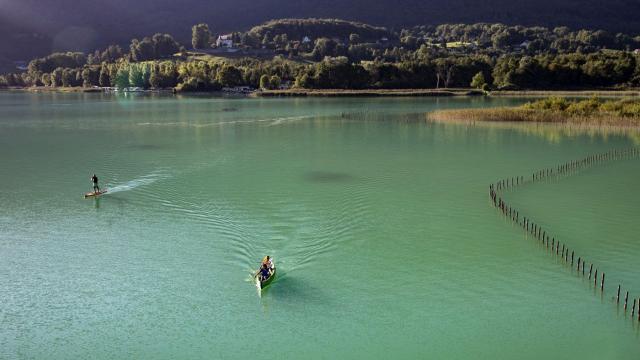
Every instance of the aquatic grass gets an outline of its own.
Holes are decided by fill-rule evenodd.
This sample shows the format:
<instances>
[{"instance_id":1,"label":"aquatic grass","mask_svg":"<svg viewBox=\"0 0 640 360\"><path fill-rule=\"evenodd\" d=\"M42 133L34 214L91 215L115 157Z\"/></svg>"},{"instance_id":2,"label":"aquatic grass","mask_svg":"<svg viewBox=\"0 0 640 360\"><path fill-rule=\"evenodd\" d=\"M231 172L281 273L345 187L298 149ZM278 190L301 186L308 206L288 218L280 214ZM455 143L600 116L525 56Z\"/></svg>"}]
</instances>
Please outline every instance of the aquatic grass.
<instances>
[{"instance_id":1,"label":"aquatic grass","mask_svg":"<svg viewBox=\"0 0 640 360\"><path fill-rule=\"evenodd\" d=\"M595 97L583 100L574 100L558 97L550 97L527 103L518 107L506 107L486 109L466 109L444 110L435 111L427 114L427 118L434 121L457 121L472 122L477 121L500 122L564 123L573 124L624 126L640 126L640 99L602 100Z\"/></svg>"}]
</instances>

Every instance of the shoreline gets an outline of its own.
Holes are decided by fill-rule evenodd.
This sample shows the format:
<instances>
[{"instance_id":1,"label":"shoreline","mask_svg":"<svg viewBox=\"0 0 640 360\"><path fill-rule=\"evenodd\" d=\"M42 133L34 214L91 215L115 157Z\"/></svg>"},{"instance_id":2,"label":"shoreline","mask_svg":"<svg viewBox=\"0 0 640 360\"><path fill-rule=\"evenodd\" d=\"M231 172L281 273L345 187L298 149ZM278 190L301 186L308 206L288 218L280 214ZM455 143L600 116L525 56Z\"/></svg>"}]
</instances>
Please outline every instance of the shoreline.
<instances>
[{"instance_id":1,"label":"shoreline","mask_svg":"<svg viewBox=\"0 0 640 360\"><path fill-rule=\"evenodd\" d=\"M48 87L40 86L42 87L38 87L18 88L13 90L19 90L30 92L53 92L74 93L99 93L105 91L101 88L74 87L57 87L59 88Z\"/></svg>"},{"instance_id":2,"label":"shoreline","mask_svg":"<svg viewBox=\"0 0 640 360\"><path fill-rule=\"evenodd\" d=\"M539 98L559 96L568 97L630 97L635 96L640 97L640 89L613 90L609 89L571 90L498 90L486 92L471 88L446 88L442 89L311 89L262 90L247 93L242 95L255 98L286 97L449 97L472 96L505 97L526 97ZM113 92L112 88L93 87L89 88L83 87L40 87L16 87L0 88L0 91L50 92L73 93L88 93ZM170 93L175 91L171 89L148 89L139 91L131 91L144 93L155 92ZM196 93L221 93L218 91L193 92ZM184 94L190 92L180 92Z\"/></svg>"},{"instance_id":3,"label":"shoreline","mask_svg":"<svg viewBox=\"0 0 640 360\"><path fill-rule=\"evenodd\" d=\"M357 90L343 89L289 89L287 90L267 90L257 91L251 94L252 97L380 97L384 96L395 97L440 97L463 96L482 96L486 94L483 91L474 89L361 89Z\"/></svg>"},{"instance_id":4,"label":"shoreline","mask_svg":"<svg viewBox=\"0 0 640 360\"><path fill-rule=\"evenodd\" d=\"M613 89L597 89L563 90L499 90L486 92L472 88L444 88L440 89L362 89L358 90L346 89L298 89L276 90L261 90L251 93L250 96L255 97L354 97L358 96L367 97L387 96L391 97L395 96L404 97L435 97L468 96L509 97L555 97L559 96L568 97L623 97L640 96L640 89L627 89L623 90Z\"/></svg>"}]
</instances>

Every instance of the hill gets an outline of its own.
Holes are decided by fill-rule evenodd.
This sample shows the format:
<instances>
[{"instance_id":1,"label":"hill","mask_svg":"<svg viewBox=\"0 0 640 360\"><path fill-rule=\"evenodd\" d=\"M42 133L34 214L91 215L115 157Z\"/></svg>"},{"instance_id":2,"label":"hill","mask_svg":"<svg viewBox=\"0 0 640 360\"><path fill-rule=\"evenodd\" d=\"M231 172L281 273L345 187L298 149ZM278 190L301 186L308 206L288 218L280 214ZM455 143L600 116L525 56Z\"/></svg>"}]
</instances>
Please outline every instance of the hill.
<instances>
[{"instance_id":1,"label":"hill","mask_svg":"<svg viewBox=\"0 0 640 360\"><path fill-rule=\"evenodd\" d=\"M271 33L272 36L284 34L291 38L295 38L300 39L307 36L313 39L321 37L327 37L348 38L350 34L354 33L359 35L360 39L364 41L376 41L383 37L392 35L385 27L377 27L366 24L336 19L281 19L279 20L272 20L260 25L254 27L250 29L249 34L262 39L267 33Z\"/></svg>"},{"instance_id":2,"label":"hill","mask_svg":"<svg viewBox=\"0 0 640 360\"><path fill-rule=\"evenodd\" d=\"M576 28L604 29L615 32L619 31L635 34L640 33L640 2L633 0L533 0L451 0L447 1L423 0L380 0L375 2L360 0L327 0L321 1L299 0L221 0L213 1L191 0L140 0L136 1L114 0L5 0L0 3L0 32L4 38L0 43L0 60L23 60L61 50L91 50L114 43L127 45L132 37L140 37L159 32L172 34L183 44L189 44L191 25L201 22L209 23L214 33L245 30L251 26L272 19L297 17L336 18L365 22L394 29L416 25L431 25L445 23L499 22L529 26L538 25L552 27L561 25Z\"/></svg>"}]
</instances>

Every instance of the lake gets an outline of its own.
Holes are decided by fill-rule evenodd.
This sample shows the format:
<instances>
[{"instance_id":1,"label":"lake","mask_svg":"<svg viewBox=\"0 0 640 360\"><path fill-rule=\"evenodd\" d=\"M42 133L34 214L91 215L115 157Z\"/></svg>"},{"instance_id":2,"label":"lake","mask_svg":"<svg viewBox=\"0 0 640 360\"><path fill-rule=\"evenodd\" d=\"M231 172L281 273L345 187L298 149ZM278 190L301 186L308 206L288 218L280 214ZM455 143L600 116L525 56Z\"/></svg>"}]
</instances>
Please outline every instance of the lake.
<instances>
[{"instance_id":1,"label":"lake","mask_svg":"<svg viewBox=\"0 0 640 360\"><path fill-rule=\"evenodd\" d=\"M637 131L567 129L549 125L440 124L426 121L425 113L433 109L510 105L527 101L519 98L335 98L262 99L186 96L29 93L1 92L0 101L0 359L218 359L273 358L416 359L631 359L640 357L640 324L614 302L618 283L631 291L630 298L640 297L639 241L640 171L637 159L602 164L565 178L524 187L504 195L513 204L608 274L604 294L504 218L489 202L488 187L492 182L602 152L640 145ZM251 277L264 255L273 255L279 272L274 282L259 295ZM95 172L110 193L98 199L82 199Z\"/></svg>"}]
</instances>

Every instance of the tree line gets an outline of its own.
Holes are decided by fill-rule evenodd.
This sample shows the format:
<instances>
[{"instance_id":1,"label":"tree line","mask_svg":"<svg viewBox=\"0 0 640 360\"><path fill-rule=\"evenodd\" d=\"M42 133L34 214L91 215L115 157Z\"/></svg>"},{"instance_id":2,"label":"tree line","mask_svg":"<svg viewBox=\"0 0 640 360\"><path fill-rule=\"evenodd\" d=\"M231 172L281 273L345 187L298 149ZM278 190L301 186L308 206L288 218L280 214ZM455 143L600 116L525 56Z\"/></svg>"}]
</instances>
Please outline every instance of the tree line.
<instances>
[{"instance_id":1,"label":"tree line","mask_svg":"<svg viewBox=\"0 0 640 360\"><path fill-rule=\"evenodd\" d=\"M180 91L214 91L223 87L246 86L257 88L277 88L283 84L307 88L335 88L339 89L475 87L486 89L551 89L640 86L640 54L631 50L640 42L640 38L627 35L585 30L571 31L565 28L522 27L496 24L447 25L408 28L396 33L362 24L333 20L303 19L274 20L244 33L232 34L240 46L271 48L276 56L268 60L252 58L202 58L186 56L185 48L167 34L156 34L141 40L133 39L127 52L115 44L87 55L76 52L56 53L30 61L27 71L0 76L0 86L34 86L67 87L82 86L160 88L174 88ZM192 45L195 49L211 46L213 36L208 25L199 23L192 28ZM303 46L302 34L321 35L323 31L340 37L317 37ZM259 44L251 45L245 41L250 34L260 34L263 38L256 37ZM382 35L386 37L372 42Z\"/></svg>"}]
</instances>

